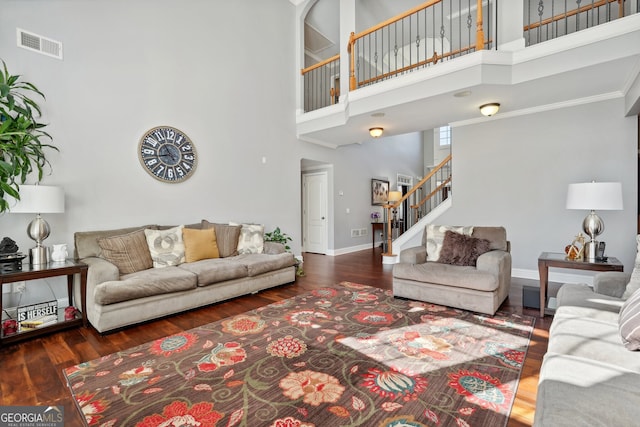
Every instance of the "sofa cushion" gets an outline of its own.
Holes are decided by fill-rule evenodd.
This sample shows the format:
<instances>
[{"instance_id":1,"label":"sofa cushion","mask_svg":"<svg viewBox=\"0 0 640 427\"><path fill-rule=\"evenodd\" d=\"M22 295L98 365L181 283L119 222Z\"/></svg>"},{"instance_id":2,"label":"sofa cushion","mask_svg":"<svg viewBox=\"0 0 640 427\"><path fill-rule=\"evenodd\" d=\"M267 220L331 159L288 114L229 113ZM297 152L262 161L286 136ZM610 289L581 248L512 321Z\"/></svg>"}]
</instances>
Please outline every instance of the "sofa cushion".
<instances>
[{"instance_id":1,"label":"sofa cushion","mask_svg":"<svg viewBox=\"0 0 640 427\"><path fill-rule=\"evenodd\" d=\"M178 226L164 230L156 230L146 229L144 230L146 238L153 262L153 267L159 268L178 265L185 262L185 251L182 234L183 226Z\"/></svg>"},{"instance_id":2,"label":"sofa cushion","mask_svg":"<svg viewBox=\"0 0 640 427\"><path fill-rule=\"evenodd\" d=\"M640 401L640 374L615 365L572 356L547 352L544 358L540 372L535 411L534 426L541 427L572 426L636 426L640 417L640 405L632 403Z\"/></svg>"},{"instance_id":3,"label":"sofa cushion","mask_svg":"<svg viewBox=\"0 0 640 427\"><path fill-rule=\"evenodd\" d=\"M479 270L474 267L466 266L457 266L435 262L427 262L422 264L412 264L398 263L393 266L393 274L394 278L449 286L465 288L490 292L498 289L498 277L488 272Z\"/></svg>"},{"instance_id":4,"label":"sofa cushion","mask_svg":"<svg viewBox=\"0 0 640 427\"><path fill-rule=\"evenodd\" d=\"M241 225L231 225L216 223L212 223L206 220L202 220L201 224L203 229L208 228L214 228L216 233L216 238L220 255L223 258L234 256L238 254L237 250L240 234L242 227Z\"/></svg>"},{"instance_id":5,"label":"sofa cushion","mask_svg":"<svg viewBox=\"0 0 640 427\"><path fill-rule=\"evenodd\" d=\"M204 286L224 281L247 277L248 273L247 268L243 263L236 262L234 258L216 258L197 261L198 262L180 264L180 268L198 275L198 286Z\"/></svg>"},{"instance_id":6,"label":"sofa cushion","mask_svg":"<svg viewBox=\"0 0 640 427\"><path fill-rule=\"evenodd\" d=\"M636 235L637 248L637 252L634 267L632 271L630 280L623 295L623 299L627 299L639 289L640 289L640 235Z\"/></svg>"},{"instance_id":7,"label":"sofa cushion","mask_svg":"<svg viewBox=\"0 0 640 427\"><path fill-rule=\"evenodd\" d=\"M609 319L602 318L598 319L593 319L589 317L576 317L571 312L565 313L561 307L555 314L549 333L548 352L558 353L611 364L624 368L640 372L640 358L637 353L624 350L620 336L617 320L614 315Z\"/></svg>"},{"instance_id":8,"label":"sofa cushion","mask_svg":"<svg viewBox=\"0 0 640 427\"><path fill-rule=\"evenodd\" d=\"M619 330L623 343L628 350L636 350L640 349L640 290L638 290L624 303L619 314Z\"/></svg>"},{"instance_id":9,"label":"sofa cushion","mask_svg":"<svg viewBox=\"0 0 640 427\"><path fill-rule=\"evenodd\" d=\"M248 276L256 276L271 271L277 270L295 265L295 259L292 253L282 253L277 255L255 254L241 254L234 258L237 262L241 263L247 267Z\"/></svg>"},{"instance_id":10,"label":"sofa cushion","mask_svg":"<svg viewBox=\"0 0 640 427\"><path fill-rule=\"evenodd\" d=\"M120 274L128 274L147 269L152 268L153 263L147 243L144 231L140 229L126 234L108 237L99 238L97 242L101 250L100 256L118 267Z\"/></svg>"},{"instance_id":11,"label":"sofa cushion","mask_svg":"<svg viewBox=\"0 0 640 427\"><path fill-rule=\"evenodd\" d=\"M197 284L197 276L189 271L176 267L165 267L167 268L157 269L153 268L122 276L120 281L109 281L98 284L95 288L94 296L94 300L96 304L106 305L150 296L194 289Z\"/></svg>"},{"instance_id":12,"label":"sofa cushion","mask_svg":"<svg viewBox=\"0 0 640 427\"><path fill-rule=\"evenodd\" d=\"M195 229L183 228L183 237L185 249L185 259L187 263L198 261L204 259L219 258L219 252L216 237L215 229L211 228L199 230Z\"/></svg>"},{"instance_id":13,"label":"sofa cushion","mask_svg":"<svg viewBox=\"0 0 640 427\"><path fill-rule=\"evenodd\" d=\"M476 266L477 257L490 250L490 244L488 240L484 239L480 239L446 230L444 239L438 262L448 264L466 266Z\"/></svg>"},{"instance_id":14,"label":"sofa cushion","mask_svg":"<svg viewBox=\"0 0 640 427\"><path fill-rule=\"evenodd\" d=\"M241 224L242 227L240 233L237 249L238 254L252 254L250 253L258 254L263 252L264 240L264 226L257 224ZM230 223L230 225L239 225L235 223Z\"/></svg>"},{"instance_id":15,"label":"sofa cushion","mask_svg":"<svg viewBox=\"0 0 640 427\"><path fill-rule=\"evenodd\" d=\"M443 244L446 231L452 231L460 234L471 235L473 231L473 227L462 227L442 225L437 225L429 224L426 228L426 239L427 261L439 261L440 253Z\"/></svg>"},{"instance_id":16,"label":"sofa cushion","mask_svg":"<svg viewBox=\"0 0 640 427\"><path fill-rule=\"evenodd\" d=\"M75 232L74 236L75 258L80 259L91 257L99 257L102 250L98 244L98 239L126 234L137 230L152 229L158 228L156 225L148 225L146 226L142 226L108 230L100 230L80 232Z\"/></svg>"},{"instance_id":17,"label":"sofa cushion","mask_svg":"<svg viewBox=\"0 0 640 427\"><path fill-rule=\"evenodd\" d=\"M471 235L476 238L485 239L489 241L491 250L496 250L509 251L509 247L505 228L500 226L475 226Z\"/></svg>"},{"instance_id":18,"label":"sofa cushion","mask_svg":"<svg viewBox=\"0 0 640 427\"><path fill-rule=\"evenodd\" d=\"M557 300L558 306L565 313L571 313L575 316L582 317L589 317L599 319L605 319L617 322L619 312L623 304L622 299L602 294L595 293L591 287L585 284L577 284L569 283L561 286L557 294Z\"/></svg>"}]
</instances>

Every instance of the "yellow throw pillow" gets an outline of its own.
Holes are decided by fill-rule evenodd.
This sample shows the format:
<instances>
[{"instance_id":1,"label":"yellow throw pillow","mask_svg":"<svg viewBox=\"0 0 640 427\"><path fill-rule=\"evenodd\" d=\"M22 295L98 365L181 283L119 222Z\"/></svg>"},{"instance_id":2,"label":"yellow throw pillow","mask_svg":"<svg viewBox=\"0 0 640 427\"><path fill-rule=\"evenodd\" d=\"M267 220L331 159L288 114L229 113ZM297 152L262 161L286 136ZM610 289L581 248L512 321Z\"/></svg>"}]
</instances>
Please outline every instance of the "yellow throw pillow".
<instances>
[{"instance_id":1,"label":"yellow throw pillow","mask_svg":"<svg viewBox=\"0 0 640 427\"><path fill-rule=\"evenodd\" d=\"M192 262L204 259L216 258L220 257L214 228L200 230L184 228L183 231L183 238L185 246L185 254L186 262Z\"/></svg>"}]
</instances>

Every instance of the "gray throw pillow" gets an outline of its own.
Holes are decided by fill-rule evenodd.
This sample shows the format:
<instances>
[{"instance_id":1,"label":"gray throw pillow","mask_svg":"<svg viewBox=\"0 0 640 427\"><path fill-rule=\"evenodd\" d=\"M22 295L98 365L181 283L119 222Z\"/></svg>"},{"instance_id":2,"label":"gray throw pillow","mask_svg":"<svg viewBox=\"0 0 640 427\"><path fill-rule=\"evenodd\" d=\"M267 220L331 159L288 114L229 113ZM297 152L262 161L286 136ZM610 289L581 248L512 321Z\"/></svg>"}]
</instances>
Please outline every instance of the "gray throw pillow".
<instances>
[{"instance_id":1,"label":"gray throw pillow","mask_svg":"<svg viewBox=\"0 0 640 427\"><path fill-rule=\"evenodd\" d=\"M201 225L203 229L210 228L215 228L216 239L220 256L223 258L238 255L237 249L238 247L239 238L242 226L240 225L231 225L216 223L212 223L203 219Z\"/></svg>"},{"instance_id":2,"label":"gray throw pillow","mask_svg":"<svg viewBox=\"0 0 640 427\"><path fill-rule=\"evenodd\" d=\"M490 242L485 239L480 239L448 230L445 232L442 246L438 262L447 264L465 266L476 266L477 257L490 250Z\"/></svg>"},{"instance_id":3,"label":"gray throw pillow","mask_svg":"<svg viewBox=\"0 0 640 427\"><path fill-rule=\"evenodd\" d=\"M623 305L619 314L619 330L623 343L627 349L632 351L640 349L640 291L636 291Z\"/></svg>"},{"instance_id":4,"label":"gray throw pillow","mask_svg":"<svg viewBox=\"0 0 640 427\"><path fill-rule=\"evenodd\" d=\"M100 256L118 267L120 274L128 274L152 268L153 263L147 243L144 231L141 229L130 233L97 239L97 242L101 250Z\"/></svg>"}]
</instances>

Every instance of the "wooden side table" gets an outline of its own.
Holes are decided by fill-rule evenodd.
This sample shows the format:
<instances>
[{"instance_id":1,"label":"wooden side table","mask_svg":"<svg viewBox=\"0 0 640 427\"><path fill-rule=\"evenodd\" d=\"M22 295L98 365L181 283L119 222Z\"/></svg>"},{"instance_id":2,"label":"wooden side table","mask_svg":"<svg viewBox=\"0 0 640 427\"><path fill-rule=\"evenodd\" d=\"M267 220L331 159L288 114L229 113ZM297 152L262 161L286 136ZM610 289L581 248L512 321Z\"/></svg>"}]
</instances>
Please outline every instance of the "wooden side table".
<instances>
[{"instance_id":1,"label":"wooden side table","mask_svg":"<svg viewBox=\"0 0 640 427\"><path fill-rule=\"evenodd\" d=\"M81 306L84 311L86 307L86 288L88 265L80 262L76 262L72 260L68 260L64 262L51 263L44 265L37 265L23 264L22 270L0 274L0 309L2 309L2 295L1 288L6 283L25 281L25 282L34 280L59 276L67 276L67 288L69 305L73 307L73 282L75 273L80 275ZM7 336L0 330L0 345L21 341L48 333L81 325L87 327L87 321L86 315L83 311L78 311L75 318L70 320L64 320L64 308L58 308L58 322L51 325L45 326L27 331L18 332Z\"/></svg>"},{"instance_id":2,"label":"wooden side table","mask_svg":"<svg viewBox=\"0 0 640 427\"><path fill-rule=\"evenodd\" d=\"M623 271L623 264L616 258L608 257L606 261L595 261L595 262L571 260L567 259L565 253L559 253L543 252L538 259L538 265L540 281L540 316L544 318L546 305L546 296L548 289L548 267L596 271Z\"/></svg>"},{"instance_id":3,"label":"wooden side table","mask_svg":"<svg viewBox=\"0 0 640 427\"><path fill-rule=\"evenodd\" d=\"M378 230L383 231L385 223L381 222L373 222L371 223L372 229L372 247L375 248L375 246L376 230Z\"/></svg>"}]
</instances>

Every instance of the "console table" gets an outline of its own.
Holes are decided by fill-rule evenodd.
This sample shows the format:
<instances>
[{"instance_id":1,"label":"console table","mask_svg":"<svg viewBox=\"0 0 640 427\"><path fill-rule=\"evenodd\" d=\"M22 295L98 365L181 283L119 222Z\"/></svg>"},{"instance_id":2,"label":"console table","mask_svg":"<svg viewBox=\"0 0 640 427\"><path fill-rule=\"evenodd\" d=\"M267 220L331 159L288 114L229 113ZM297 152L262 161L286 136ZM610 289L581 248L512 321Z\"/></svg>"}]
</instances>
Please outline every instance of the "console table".
<instances>
[{"instance_id":1,"label":"console table","mask_svg":"<svg viewBox=\"0 0 640 427\"><path fill-rule=\"evenodd\" d=\"M86 304L86 283L87 279L88 265L70 260L63 262L54 262L44 265L37 265L23 264L22 270L4 273L0 274L0 309L2 309L3 299L1 289L5 283L9 283L25 281L29 281L59 276L67 276L67 291L70 306L73 306L73 282L75 273L80 275L81 306L84 311ZM87 319L84 312L78 311L74 319L68 320L64 320L64 308L58 307L58 320L56 323L31 330L18 332L7 336L0 330L0 346L7 343L11 343L42 335L51 332L82 325L87 327Z\"/></svg>"},{"instance_id":2,"label":"console table","mask_svg":"<svg viewBox=\"0 0 640 427\"><path fill-rule=\"evenodd\" d=\"M609 257L605 260L592 262L588 261L571 260L566 258L566 254L562 253L543 252L538 259L538 265L540 281L540 316L544 318L546 305L546 296L548 288L548 271L549 267L595 271L623 271L623 264L617 258Z\"/></svg>"},{"instance_id":3,"label":"console table","mask_svg":"<svg viewBox=\"0 0 640 427\"><path fill-rule=\"evenodd\" d=\"M376 232L378 229L382 232L384 229L385 223L381 222L371 222L372 230L372 247L375 248Z\"/></svg>"}]
</instances>

